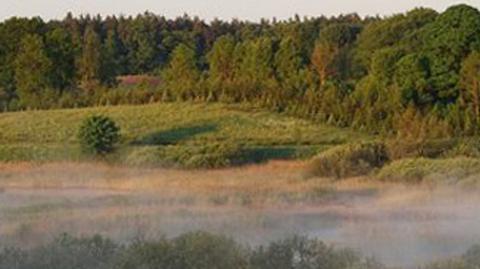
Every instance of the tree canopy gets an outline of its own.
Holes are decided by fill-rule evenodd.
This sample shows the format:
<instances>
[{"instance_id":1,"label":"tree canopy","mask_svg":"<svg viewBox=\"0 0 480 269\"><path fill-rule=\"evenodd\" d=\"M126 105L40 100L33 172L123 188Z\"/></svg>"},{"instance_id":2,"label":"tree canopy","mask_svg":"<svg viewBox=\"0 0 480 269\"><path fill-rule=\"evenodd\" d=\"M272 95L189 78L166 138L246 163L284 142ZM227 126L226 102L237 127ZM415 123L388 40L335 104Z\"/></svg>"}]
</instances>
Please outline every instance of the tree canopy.
<instances>
[{"instance_id":1,"label":"tree canopy","mask_svg":"<svg viewBox=\"0 0 480 269\"><path fill-rule=\"evenodd\" d=\"M398 120L412 118L431 119L459 135L476 133L480 115L479 94L480 13L476 8L465 5L455 5L440 13L430 9L418 8L406 13L385 17L362 17L352 14L329 17L301 18L297 16L288 20L263 20L257 23L239 20L206 22L196 17L183 16L172 19L150 13L126 17L74 16L70 13L62 20L44 21L40 18L11 18L0 23L0 103L2 110L83 106L105 104L182 100L233 102L246 102L342 126L349 126L376 133L395 133ZM125 77L145 82L132 87L124 85Z\"/></svg>"}]
</instances>

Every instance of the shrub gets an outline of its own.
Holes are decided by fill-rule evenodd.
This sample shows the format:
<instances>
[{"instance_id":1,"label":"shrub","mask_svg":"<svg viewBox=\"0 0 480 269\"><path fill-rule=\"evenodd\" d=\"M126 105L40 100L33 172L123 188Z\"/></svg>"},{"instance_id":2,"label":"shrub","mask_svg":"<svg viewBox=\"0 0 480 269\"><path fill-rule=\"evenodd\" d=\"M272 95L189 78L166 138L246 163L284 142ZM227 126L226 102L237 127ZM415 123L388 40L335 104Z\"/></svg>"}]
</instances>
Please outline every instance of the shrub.
<instances>
[{"instance_id":1,"label":"shrub","mask_svg":"<svg viewBox=\"0 0 480 269\"><path fill-rule=\"evenodd\" d=\"M92 116L84 120L79 130L78 136L84 151L95 154L102 155L112 152L116 143L118 142L119 138L119 133L120 129L113 120L107 117L103 116Z\"/></svg>"},{"instance_id":2,"label":"shrub","mask_svg":"<svg viewBox=\"0 0 480 269\"><path fill-rule=\"evenodd\" d=\"M86 238L74 238L67 235L63 235L55 240L51 243L31 249L27 251L10 249L0 253L0 268L9 268L28 269L32 268L39 269L65 269L69 268L84 269L108 269L113 262L120 250L119 246L108 239L97 236Z\"/></svg>"},{"instance_id":3,"label":"shrub","mask_svg":"<svg viewBox=\"0 0 480 269\"><path fill-rule=\"evenodd\" d=\"M366 175L376 168L382 167L385 163L389 161L389 157L385 145L381 143L370 142L370 143L351 144L332 148L318 155L307 168L306 175L308 177L312 177L316 176L341 178L355 176Z\"/></svg>"},{"instance_id":4,"label":"shrub","mask_svg":"<svg viewBox=\"0 0 480 269\"><path fill-rule=\"evenodd\" d=\"M178 146L168 146L162 149L161 154L163 160L167 163L178 165L185 168L218 168L230 166L242 162L242 147L238 144L231 142L217 142L215 143L208 143L204 145Z\"/></svg>"},{"instance_id":5,"label":"shrub","mask_svg":"<svg viewBox=\"0 0 480 269\"><path fill-rule=\"evenodd\" d=\"M440 139L422 140L414 141L406 139L397 138L392 140L388 141L387 146L389 155L392 160L396 160L404 158L418 158L422 157L429 158L435 158L439 157L444 156L446 151L455 149L456 143L456 139Z\"/></svg>"},{"instance_id":6,"label":"shrub","mask_svg":"<svg viewBox=\"0 0 480 269\"><path fill-rule=\"evenodd\" d=\"M124 161L127 165L146 167L178 167L192 169L197 169L220 168L242 163L243 159L242 147L235 143L218 142L216 143L210 143L203 145L181 145L159 146L138 146L129 152Z\"/></svg>"},{"instance_id":7,"label":"shrub","mask_svg":"<svg viewBox=\"0 0 480 269\"><path fill-rule=\"evenodd\" d=\"M350 249L336 249L317 239L312 239L296 236L291 238L270 243L267 247L259 247L251 254L251 268L256 269L289 269L312 268L344 269L347 268L363 268L376 269L383 268L380 264L373 260L364 260L354 251Z\"/></svg>"},{"instance_id":8,"label":"shrub","mask_svg":"<svg viewBox=\"0 0 480 269\"><path fill-rule=\"evenodd\" d=\"M209 269L238 268L247 268L247 261L246 257L248 253L244 248L233 240L224 236L215 235L204 232L192 232L179 236L172 241L174 262L169 266L164 266L167 268L181 269L186 268Z\"/></svg>"},{"instance_id":9,"label":"shrub","mask_svg":"<svg viewBox=\"0 0 480 269\"><path fill-rule=\"evenodd\" d=\"M376 176L379 180L386 181L399 181L404 182L417 183L427 179L438 182L442 181L447 182L453 181L455 183L461 180L466 179L473 175L480 173L480 160L466 157L457 157L459 158L441 159L435 159L417 158L398 160L382 168Z\"/></svg>"}]
</instances>

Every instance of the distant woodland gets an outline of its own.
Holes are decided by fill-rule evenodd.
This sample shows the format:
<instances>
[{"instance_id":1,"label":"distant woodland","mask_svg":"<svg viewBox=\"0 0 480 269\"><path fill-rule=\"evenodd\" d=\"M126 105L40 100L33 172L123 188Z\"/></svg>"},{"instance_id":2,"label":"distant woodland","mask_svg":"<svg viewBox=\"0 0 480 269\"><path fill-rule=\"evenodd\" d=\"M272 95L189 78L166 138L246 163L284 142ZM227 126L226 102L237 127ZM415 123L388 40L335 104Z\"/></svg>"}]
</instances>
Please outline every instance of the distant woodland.
<instances>
[{"instance_id":1,"label":"distant woodland","mask_svg":"<svg viewBox=\"0 0 480 269\"><path fill-rule=\"evenodd\" d=\"M480 127L480 13L476 8L465 5L456 5L440 14L434 10L421 8L389 17L361 17L355 14L332 17L301 18L297 16L287 21L266 20L256 23L234 20L228 22L217 20L209 22L187 16L169 19L148 12L134 17L67 16L62 20L44 21L40 18L11 18L0 23L0 107L2 111L34 109L68 108L101 105L132 104L179 101L245 103L276 111L309 118L341 127L349 127L377 134L425 137L469 136L479 134Z\"/></svg>"}]
</instances>

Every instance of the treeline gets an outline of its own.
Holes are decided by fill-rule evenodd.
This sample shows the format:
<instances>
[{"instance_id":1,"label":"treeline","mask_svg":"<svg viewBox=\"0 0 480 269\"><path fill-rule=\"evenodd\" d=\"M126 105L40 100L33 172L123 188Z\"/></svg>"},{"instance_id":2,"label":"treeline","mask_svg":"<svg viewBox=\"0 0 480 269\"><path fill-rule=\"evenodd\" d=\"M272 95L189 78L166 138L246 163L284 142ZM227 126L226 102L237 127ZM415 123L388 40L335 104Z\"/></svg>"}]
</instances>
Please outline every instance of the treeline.
<instances>
[{"instance_id":1,"label":"treeline","mask_svg":"<svg viewBox=\"0 0 480 269\"><path fill-rule=\"evenodd\" d=\"M384 18L374 17L361 18L355 14L329 18L294 18L287 21L263 21L255 23L234 20L229 22L215 20L209 23L185 16L171 20L148 13L134 17L86 17L74 18L70 13L64 20L44 22L38 18L29 19L13 18L0 24L0 99L5 110L28 108L74 107L90 105L184 100L234 102L246 102L276 110L313 118L339 126L349 126L375 133L394 134L404 137L439 137L478 134L480 123L480 11L464 4L450 8L441 14L429 9L416 9L407 13ZM146 74L160 77L160 83L153 87L147 83L131 88L118 87L117 77L131 74Z\"/></svg>"}]
</instances>

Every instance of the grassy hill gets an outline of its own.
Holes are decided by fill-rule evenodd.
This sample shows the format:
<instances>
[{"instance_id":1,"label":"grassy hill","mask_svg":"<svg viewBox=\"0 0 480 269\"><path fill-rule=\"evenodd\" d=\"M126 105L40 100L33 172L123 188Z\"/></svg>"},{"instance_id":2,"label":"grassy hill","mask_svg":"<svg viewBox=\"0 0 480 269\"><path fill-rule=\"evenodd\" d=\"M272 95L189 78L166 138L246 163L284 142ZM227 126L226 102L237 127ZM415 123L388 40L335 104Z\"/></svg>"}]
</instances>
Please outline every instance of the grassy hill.
<instances>
[{"instance_id":1,"label":"grassy hill","mask_svg":"<svg viewBox=\"0 0 480 269\"><path fill-rule=\"evenodd\" d=\"M183 159L198 155L237 155L241 153L243 161L251 162L272 159L282 159L306 157L332 146L366 138L361 134L342 129L335 128L292 117L235 105L178 103L131 106L102 107L81 109L18 112L0 114L0 161L11 161L34 160L38 161L61 160L77 160L85 158L80 151L76 135L81 121L89 115L100 114L111 116L121 127L122 140L119 150L115 155L115 160L128 160L141 163L145 162L154 164L166 159L182 163Z\"/></svg>"}]
</instances>

